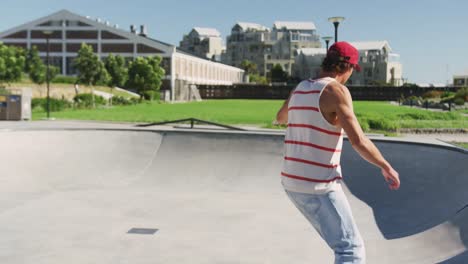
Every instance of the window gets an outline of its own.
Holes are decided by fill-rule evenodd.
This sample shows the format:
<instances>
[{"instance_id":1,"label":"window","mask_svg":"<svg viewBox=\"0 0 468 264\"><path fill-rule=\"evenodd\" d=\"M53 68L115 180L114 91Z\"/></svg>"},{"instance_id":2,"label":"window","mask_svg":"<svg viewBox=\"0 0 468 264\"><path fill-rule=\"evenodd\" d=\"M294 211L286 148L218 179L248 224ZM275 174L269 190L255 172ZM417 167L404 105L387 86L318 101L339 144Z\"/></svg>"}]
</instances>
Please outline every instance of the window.
<instances>
[{"instance_id":1,"label":"window","mask_svg":"<svg viewBox=\"0 0 468 264\"><path fill-rule=\"evenodd\" d=\"M71 43L66 45L66 52L78 52L81 47L82 44L80 43ZM93 44L87 43L86 44L91 46L93 50L93 51L97 51L97 44Z\"/></svg>"},{"instance_id":2,"label":"window","mask_svg":"<svg viewBox=\"0 0 468 264\"><path fill-rule=\"evenodd\" d=\"M108 31L102 31L101 34L101 39L126 39L126 38L116 34L112 33Z\"/></svg>"},{"instance_id":3,"label":"window","mask_svg":"<svg viewBox=\"0 0 468 264\"><path fill-rule=\"evenodd\" d=\"M44 34L43 31L38 30L34 30L32 31L31 32L31 38L34 39L46 39L47 35ZM61 39L62 37L62 31L53 31L51 35L48 37L51 39Z\"/></svg>"},{"instance_id":4,"label":"window","mask_svg":"<svg viewBox=\"0 0 468 264\"><path fill-rule=\"evenodd\" d=\"M129 43L131 44L102 44L101 47L101 51L104 53L133 53L133 44Z\"/></svg>"},{"instance_id":5,"label":"window","mask_svg":"<svg viewBox=\"0 0 468 264\"><path fill-rule=\"evenodd\" d=\"M153 47L148 46L143 44L139 44L138 43L137 48L138 53L164 53L164 52L160 50Z\"/></svg>"},{"instance_id":6,"label":"window","mask_svg":"<svg viewBox=\"0 0 468 264\"><path fill-rule=\"evenodd\" d=\"M20 32L16 32L6 36L3 38L10 39L20 39L27 38L27 31L18 31Z\"/></svg>"},{"instance_id":7,"label":"window","mask_svg":"<svg viewBox=\"0 0 468 264\"><path fill-rule=\"evenodd\" d=\"M50 52L62 52L62 44L60 43L49 43L49 46ZM39 52L47 52L47 44L45 43L31 43L31 47L36 46Z\"/></svg>"},{"instance_id":8,"label":"window","mask_svg":"<svg viewBox=\"0 0 468 264\"><path fill-rule=\"evenodd\" d=\"M67 31L66 34L66 38L69 39L97 39L98 35L97 31Z\"/></svg>"}]
</instances>

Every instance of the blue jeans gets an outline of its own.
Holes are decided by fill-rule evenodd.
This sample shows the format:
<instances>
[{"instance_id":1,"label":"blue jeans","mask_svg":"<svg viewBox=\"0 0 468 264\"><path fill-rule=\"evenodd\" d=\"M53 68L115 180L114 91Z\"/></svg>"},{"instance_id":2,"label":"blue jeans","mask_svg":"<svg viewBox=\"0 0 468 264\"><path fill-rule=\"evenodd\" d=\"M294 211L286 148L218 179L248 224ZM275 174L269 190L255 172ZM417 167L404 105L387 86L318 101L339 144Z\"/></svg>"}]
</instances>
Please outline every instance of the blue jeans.
<instances>
[{"instance_id":1,"label":"blue jeans","mask_svg":"<svg viewBox=\"0 0 468 264\"><path fill-rule=\"evenodd\" d=\"M365 251L364 244L358 229L354 221L348 201L342 189L340 187L339 190L330 192L323 194L309 194L292 192L286 190L287 195L299 210L307 219L335 253L335 264L353 263L354 264L359 263L360 264L365 263Z\"/></svg>"}]
</instances>

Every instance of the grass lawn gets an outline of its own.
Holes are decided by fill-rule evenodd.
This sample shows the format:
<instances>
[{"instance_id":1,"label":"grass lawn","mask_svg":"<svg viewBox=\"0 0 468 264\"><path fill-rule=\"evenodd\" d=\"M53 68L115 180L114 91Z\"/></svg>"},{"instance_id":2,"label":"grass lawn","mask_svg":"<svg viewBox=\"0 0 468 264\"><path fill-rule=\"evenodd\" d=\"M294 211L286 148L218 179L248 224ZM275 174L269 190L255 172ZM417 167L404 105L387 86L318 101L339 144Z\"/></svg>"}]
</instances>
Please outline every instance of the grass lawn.
<instances>
[{"instance_id":1,"label":"grass lawn","mask_svg":"<svg viewBox=\"0 0 468 264\"><path fill-rule=\"evenodd\" d=\"M272 122L283 101L279 100L206 100L202 102L180 103L172 104L151 102L129 106L120 106L91 110L68 110L61 112L55 112L51 115L57 119L80 120L116 121L125 122L157 122L188 118L192 117L209 121L235 125L253 125L263 127L273 127ZM385 102L376 102L356 101L354 105L356 114L361 122L370 124L369 130L385 130L390 131L396 128L468 128L468 117L455 112L434 112L406 107L395 106ZM43 111L33 111L33 119L40 119L46 116Z\"/></svg>"}]
</instances>

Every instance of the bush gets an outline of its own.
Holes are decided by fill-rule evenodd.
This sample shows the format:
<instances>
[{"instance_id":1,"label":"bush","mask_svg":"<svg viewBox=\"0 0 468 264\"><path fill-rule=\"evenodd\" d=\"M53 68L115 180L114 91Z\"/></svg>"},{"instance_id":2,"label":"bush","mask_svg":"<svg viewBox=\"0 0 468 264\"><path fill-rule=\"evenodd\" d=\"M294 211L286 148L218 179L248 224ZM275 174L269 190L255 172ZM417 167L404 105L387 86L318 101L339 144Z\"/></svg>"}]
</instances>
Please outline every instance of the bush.
<instances>
[{"instance_id":1,"label":"bush","mask_svg":"<svg viewBox=\"0 0 468 264\"><path fill-rule=\"evenodd\" d=\"M63 111L63 110L71 108L72 104L72 103L67 100L63 99L50 98L50 111L52 112L56 112ZM33 98L31 102L31 108L34 109L40 109L44 111L47 111L47 98Z\"/></svg>"},{"instance_id":2,"label":"bush","mask_svg":"<svg viewBox=\"0 0 468 264\"><path fill-rule=\"evenodd\" d=\"M441 98L453 97L455 94L454 92L446 91L442 93Z\"/></svg>"},{"instance_id":3,"label":"bush","mask_svg":"<svg viewBox=\"0 0 468 264\"><path fill-rule=\"evenodd\" d=\"M58 75L53 80L52 78L51 83L55 83L70 84L75 84L77 82L77 78L72 76L68 76Z\"/></svg>"},{"instance_id":4,"label":"bush","mask_svg":"<svg viewBox=\"0 0 468 264\"><path fill-rule=\"evenodd\" d=\"M369 119L368 122L370 128L373 129L377 130L394 131L398 130L399 126L395 123L393 123L387 120L383 119Z\"/></svg>"},{"instance_id":5,"label":"bush","mask_svg":"<svg viewBox=\"0 0 468 264\"><path fill-rule=\"evenodd\" d=\"M443 93L441 91L437 91L433 90L427 92L422 95L422 98L427 99L439 98L441 97Z\"/></svg>"},{"instance_id":6,"label":"bush","mask_svg":"<svg viewBox=\"0 0 468 264\"><path fill-rule=\"evenodd\" d=\"M120 96L114 96L112 99L112 104L115 105L131 105L136 103L130 99Z\"/></svg>"},{"instance_id":7,"label":"bush","mask_svg":"<svg viewBox=\"0 0 468 264\"><path fill-rule=\"evenodd\" d=\"M142 97L144 100L148 100L151 101L155 100L159 101L160 97L160 92L158 91L147 90L142 92Z\"/></svg>"},{"instance_id":8,"label":"bush","mask_svg":"<svg viewBox=\"0 0 468 264\"><path fill-rule=\"evenodd\" d=\"M466 87L460 89L456 92L455 97L456 98L460 98L464 100L465 102L468 101L468 88Z\"/></svg>"},{"instance_id":9,"label":"bush","mask_svg":"<svg viewBox=\"0 0 468 264\"><path fill-rule=\"evenodd\" d=\"M465 100L462 98L459 97L454 99L454 103L457 105L463 105L465 104Z\"/></svg>"},{"instance_id":10,"label":"bush","mask_svg":"<svg viewBox=\"0 0 468 264\"><path fill-rule=\"evenodd\" d=\"M74 99L75 107L80 108L90 108L94 105L93 104L92 94L88 93L83 93L85 94L79 94L74 97ZM106 101L102 96L94 95L94 101L96 106L106 105L107 102Z\"/></svg>"}]
</instances>

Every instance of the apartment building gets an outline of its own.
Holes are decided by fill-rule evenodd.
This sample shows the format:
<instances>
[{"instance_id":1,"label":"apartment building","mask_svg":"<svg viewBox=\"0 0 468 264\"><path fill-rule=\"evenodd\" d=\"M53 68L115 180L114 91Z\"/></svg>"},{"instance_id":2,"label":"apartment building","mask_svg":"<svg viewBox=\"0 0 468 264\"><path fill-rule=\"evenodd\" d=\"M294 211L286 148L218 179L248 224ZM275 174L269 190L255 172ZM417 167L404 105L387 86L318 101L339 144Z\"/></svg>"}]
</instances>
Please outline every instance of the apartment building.
<instances>
[{"instance_id":1,"label":"apartment building","mask_svg":"<svg viewBox=\"0 0 468 264\"><path fill-rule=\"evenodd\" d=\"M145 26L141 25L138 33L136 26L131 25L129 31L120 29L118 25L113 25L99 18L92 18L79 15L66 10L57 12L13 28L0 33L0 42L9 45L29 49L33 46L37 47L40 55L44 60L47 50L46 39L49 38L50 63L61 70L61 75L75 75L77 71L72 64L82 43L90 44L99 58L104 58L111 54L124 56L128 61L141 56L153 56L157 55L162 57L162 66L166 72L161 89L170 91L170 100L178 100L177 95L190 84L219 84L228 85L242 82L244 73L242 69L194 56L179 49L175 46L149 37Z\"/></svg>"},{"instance_id":2,"label":"apartment building","mask_svg":"<svg viewBox=\"0 0 468 264\"><path fill-rule=\"evenodd\" d=\"M197 56L215 61L221 61L221 55L225 49L223 45L223 41L221 35L219 31L213 28L194 27L189 34L185 35L179 45L179 48L184 51Z\"/></svg>"},{"instance_id":3,"label":"apartment building","mask_svg":"<svg viewBox=\"0 0 468 264\"><path fill-rule=\"evenodd\" d=\"M349 80L347 85L358 85L391 84L397 86L403 85L402 69L402 65L400 61L400 55L393 52L387 41L368 41L366 42L352 42L350 43L358 49L360 56L359 63L362 70L360 73L355 71ZM321 64L326 54L325 48L312 48L307 49L298 49L292 76L302 79L315 78L319 76Z\"/></svg>"},{"instance_id":4,"label":"apartment building","mask_svg":"<svg viewBox=\"0 0 468 264\"><path fill-rule=\"evenodd\" d=\"M297 50L307 48L317 48L321 47L320 39L313 22L303 22L279 21L274 23L272 29L259 24L243 22L236 23L231 31L231 35L227 36L227 45L226 52L223 57L223 61L227 64L240 67L243 60L248 60L256 64L260 74L266 76L275 64L280 64L287 73L291 74Z\"/></svg>"}]
</instances>

